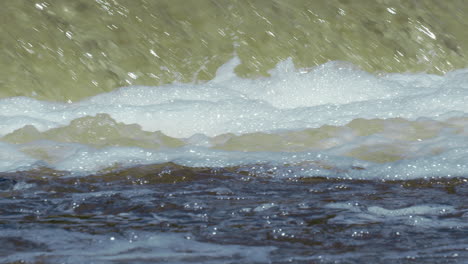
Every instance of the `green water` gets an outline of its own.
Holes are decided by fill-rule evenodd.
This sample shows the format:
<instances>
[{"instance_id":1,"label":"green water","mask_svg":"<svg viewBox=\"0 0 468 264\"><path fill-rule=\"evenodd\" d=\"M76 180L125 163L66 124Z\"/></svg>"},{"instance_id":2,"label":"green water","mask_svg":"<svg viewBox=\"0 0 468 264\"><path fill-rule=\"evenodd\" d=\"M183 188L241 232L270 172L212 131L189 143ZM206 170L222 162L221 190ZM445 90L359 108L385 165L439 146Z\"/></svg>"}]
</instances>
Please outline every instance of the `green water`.
<instances>
[{"instance_id":1,"label":"green water","mask_svg":"<svg viewBox=\"0 0 468 264\"><path fill-rule=\"evenodd\" d=\"M0 11L0 97L27 96L48 100L73 101L128 85L159 85L175 81L188 82L209 80L214 77L217 68L237 53L242 62L235 71L241 76L251 78L267 75L267 71L286 58L292 57L296 67L312 67L331 60L345 60L371 72L428 72L440 74L467 66L468 23L464 16L468 11L468 6L464 0L441 1L437 0L412 1L398 0L353 1L345 0L312 1L302 0L286 1L272 0L239 1L233 0L157 0L49 0L43 1L15 0L3 4Z\"/></svg>"},{"instance_id":2,"label":"green water","mask_svg":"<svg viewBox=\"0 0 468 264\"><path fill-rule=\"evenodd\" d=\"M414 150L415 145L424 140L435 140L443 134L448 128L455 136L462 136L466 134L465 129L468 123L468 118L453 118L443 122L428 120L409 121L404 119L398 118L384 120L380 119L356 119L343 126L333 126L327 125L317 128L311 128L298 131L286 131L274 133L260 132L238 135L227 133L212 137L198 135L193 138L176 138L168 136L160 131L151 132L145 131L137 124L124 124L116 121L107 114L99 114L94 117L87 116L73 120L69 125L40 132L34 126L28 125L4 136L0 137L0 141L16 144L24 144L20 149L32 157L49 162L56 162L63 158L60 149L65 150L65 146L55 148L39 143L45 140L50 142L71 143L77 142L98 148L102 148L114 146L133 147L156 150L189 146L195 141L205 141L211 149L247 152L264 151L277 152L297 152L315 150L325 150L340 146L346 142L357 141L361 137L371 136L378 137L380 141L369 143L359 144L349 149L344 155L358 159L381 163L398 161L403 159L414 158L427 154L435 155L445 150L438 145Z\"/></svg>"}]
</instances>

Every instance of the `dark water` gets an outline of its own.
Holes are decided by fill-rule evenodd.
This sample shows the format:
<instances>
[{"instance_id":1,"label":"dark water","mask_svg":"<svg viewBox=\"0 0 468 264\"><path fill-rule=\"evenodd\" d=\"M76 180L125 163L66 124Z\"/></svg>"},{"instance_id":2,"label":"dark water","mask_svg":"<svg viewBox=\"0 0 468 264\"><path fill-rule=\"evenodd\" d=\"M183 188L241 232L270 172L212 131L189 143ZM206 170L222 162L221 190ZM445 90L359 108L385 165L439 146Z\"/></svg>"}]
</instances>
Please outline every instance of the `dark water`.
<instances>
[{"instance_id":1,"label":"dark water","mask_svg":"<svg viewBox=\"0 0 468 264\"><path fill-rule=\"evenodd\" d=\"M107 174L78 177L57 176L60 172L42 171L2 175L0 198L0 263L81 263L86 260L91 263L468 263L468 182L466 178L441 179L423 179L408 181L345 180L324 178L288 179L277 179L261 175L248 175L238 168L224 169L197 169L168 164L122 170Z\"/></svg>"}]
</instances>

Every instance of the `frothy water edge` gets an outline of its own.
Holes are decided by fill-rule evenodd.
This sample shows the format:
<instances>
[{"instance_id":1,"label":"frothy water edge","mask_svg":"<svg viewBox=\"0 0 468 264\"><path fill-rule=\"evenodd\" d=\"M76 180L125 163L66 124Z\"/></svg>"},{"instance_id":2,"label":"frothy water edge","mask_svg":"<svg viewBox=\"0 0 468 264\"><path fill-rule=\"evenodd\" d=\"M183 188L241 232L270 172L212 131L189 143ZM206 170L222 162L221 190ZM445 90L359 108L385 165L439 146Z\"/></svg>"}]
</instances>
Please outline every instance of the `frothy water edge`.
<instances>
[{"instance_id":1,"label":"frothy water edge","mask_svg":"<svg viewBox=\"0 0 468 264\"><path fill-rule=\"evenodd\" d=\"M293 173L277 172L273 174L297 177L325 176L332 177L406 179L425 177L465 177L468 157L467 133L468 121L468 69L459 70L440 76L425 74L398 74L372 75L344 62L331 62L312 69L295 69L291 60L284 61L271 71L271 77L256 79L241 79L233 73L240 60L234 58L219 69L215 79L202 84L174 84L158 87L127 87L77 102L63 103L46 102L24 97L0 99L1 116L0 129L2 144L0 171L26 170L43 167L83 174L95 173L106 168L171 162L190 167L254 167L259 165L274 168L286 168Z\"/></svg>"}]
</instances>

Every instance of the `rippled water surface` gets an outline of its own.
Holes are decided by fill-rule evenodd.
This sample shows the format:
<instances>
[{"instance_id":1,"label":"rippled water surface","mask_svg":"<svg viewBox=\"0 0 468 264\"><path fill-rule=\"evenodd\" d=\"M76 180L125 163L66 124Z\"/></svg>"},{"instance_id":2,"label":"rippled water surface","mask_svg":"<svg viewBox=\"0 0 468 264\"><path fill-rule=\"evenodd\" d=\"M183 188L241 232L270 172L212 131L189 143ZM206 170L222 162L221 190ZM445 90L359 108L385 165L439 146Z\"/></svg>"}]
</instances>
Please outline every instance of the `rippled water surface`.
<instances>
[{"instance_id":1,"label":"rippled water surface","mask_svg":"<svg viewBox=\"0 0 468 264\"><path fill-rule=\"evenodd\" d=\"M43 172L2 175L0 221L2 247L0 253L4 263L15 263L22 261L29 263L81 263L86 260L95 263L284 263L440 263L463 263L468 257L468 208L466 202L468 183L466 179L425 179L406 181L386 181L303 178L274 179L264 174L255 175L244 173L241 168L221 169L196 169L167 164L134 168L102 175L93 175L85 177L57 177L58 172Z\"/></svg>"}]
</instances>

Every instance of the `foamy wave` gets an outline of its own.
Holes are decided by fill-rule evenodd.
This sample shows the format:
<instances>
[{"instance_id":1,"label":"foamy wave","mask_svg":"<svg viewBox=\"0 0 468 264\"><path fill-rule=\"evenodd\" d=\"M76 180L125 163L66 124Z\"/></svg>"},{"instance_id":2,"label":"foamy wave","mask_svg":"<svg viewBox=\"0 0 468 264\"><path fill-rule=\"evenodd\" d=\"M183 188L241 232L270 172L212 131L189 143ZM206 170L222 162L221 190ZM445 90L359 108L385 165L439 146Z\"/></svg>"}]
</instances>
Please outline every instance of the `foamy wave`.
<instances>
[{"instance_id":1,"label":"foamy wave","mask_svg":"<svg viewBox=\"0 0 468 264\"><path fill-rule=\"evenodd\" d=\"M79 102L60 103L46 102L24 97L0 99L0 133L4 151L0 170L7 171L42 166L73 172L94 172L119 164L124 166L155 163L174 162L188 166L222 167L267 164L274 166L293 165L294 176L315 176L411 178L428 176L464 176L468 150L467 138L468 116L468 69L455 71L443 76L424 74L390 74L379 76L373 75L342 62L331 62L312 69L297 70L290 59L279 64L271 73L271 78L243 79L232 73L239 61L235 58L218 70L217 76L214 80L201 84L174 84L158 87L125 87L115 91L95 96ZM319 165L315 163L308 167L294 165L317 160L317 155L325 155L330 158ZM357 166L365 169L360 171L349 169Z\"/></svg>"}]
</instances>

